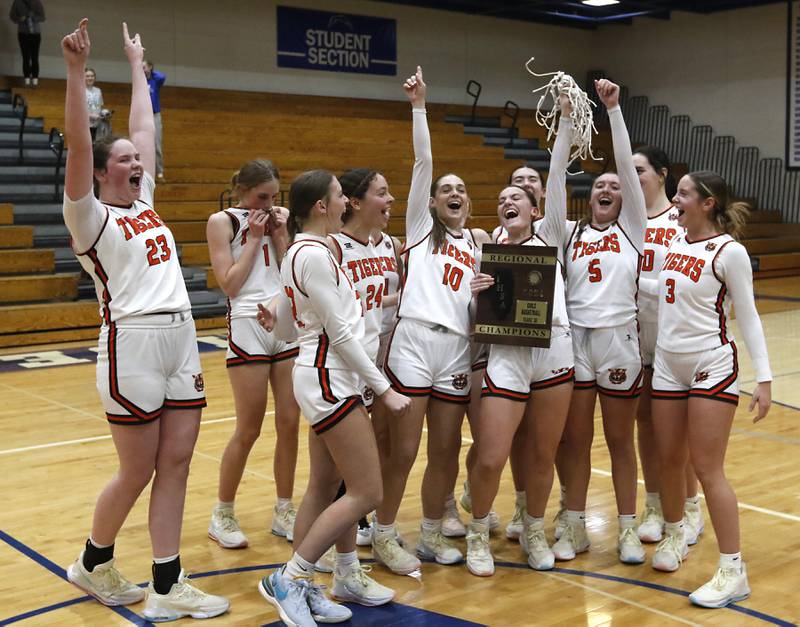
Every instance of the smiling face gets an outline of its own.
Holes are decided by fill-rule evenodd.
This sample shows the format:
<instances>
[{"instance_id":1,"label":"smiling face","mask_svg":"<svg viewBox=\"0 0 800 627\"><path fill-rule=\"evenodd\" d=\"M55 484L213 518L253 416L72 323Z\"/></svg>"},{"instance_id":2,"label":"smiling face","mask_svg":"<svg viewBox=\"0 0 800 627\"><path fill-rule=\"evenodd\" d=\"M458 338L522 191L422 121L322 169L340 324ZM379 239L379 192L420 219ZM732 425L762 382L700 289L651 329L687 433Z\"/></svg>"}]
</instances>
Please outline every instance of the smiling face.
<instances>
[{"instance_id":1,"label":"smiling face","mask_svg":"<svg viewBox=\"0 0 800 627\"><path fill-rule=\"evenodd\" d=\"M532 220L536 219L537 210L524 190L517 186L512 185L505 188L500 194L498 200L497 212L500 223L503 228L510 233L519 233L526 230L530 232Z\"/></svg>"},{"instance_id":2,"label":"smiling face","mask_svg":"<svg viewBox=\"0 0 800 627\"><path fill-rule=\"evenodd\" d=\"M134 145L127 139L117 139L112 146L104 168L94 170L94 175L99 185L100 197L111 204L120 205L130 205L140 197L142 177L144 173L139 154Z\"/></svg>"},{"instance_id":3,"label":"smiling face","mask_svg":"<svg viewBox=\"0 0 800 627\"><path fill-rule=\"evenodd\" d=\"M442 177L437 181L435 191L429 202L430 208L434 209L438 218L450 229L461 229L469 214L470 203L465 184L461 178L451 173Z\"/></svg>"},{"instance_id":4,"label":"smiling face","mask_svg":"<svg viewBox=\"0 0 800 627\"><path fill-rule=\"evenodd\" d=\"M343 225L342 221L342 217L345 211L348 199L344 194L340 182L334 176L328 188L328 194L320 202L325 211L326 220L328 233L338 233Z\"/></svg>"},{"instance_id":5,"label":"smiling face","mask_svg":"<svg viewBox=\"0 0 800 627\"><path fill-rule=\"evenodd\" d=\"M685 175L679 180L677 191L672 200L678 210L678 224L690 231L700 231L708 223L713 222L714 211L716 202L713 197L704 198L699 192L695 183L689 175Z\"/></svg>"},{"instance_id":6,"label":"smiling face","mask_svg":"<svg viewBox=\"0 0 800 627\"><path fill-rule=\"evenodd\" d=\"M370 182L369 186L362 198L350 197L350 203L357 214L361 224L371 230L385 230L388 225L394 198L389 192L388 183L382 174L376 173Z\"/></svg>"},{"instance_id":7,"label":"smiling face","mask_svg":"<svg viewBox=\"0 0 800 627\"><path fill-rule=\"evenodd\" d=\"M614 173L606 173L599 176L595 181L592 187L590 198L590 206L592 213L592 221L599 224L609 223L617 219L621 208L622 199L618 175Z\"/></svg>"},{"instance_id":8,"label":"smiling face","mask_svg":"<svg viewBox=\"0 0 800 627\"><path fill-rule=\"evenodd\" d=\"M87 88L91 88L94 84L96 80L96 76L94 70L85 70L85 84Z\"/></svg>"},{"instance_id":9,"label":"smiling face","mask_svg":"<svg viewBox=\"0 0 800 627\"><path fill-rule=\"evenodd\" d=\"M240 202L240 206L253 210L257 210L270 211L278 196L280 188L280 182L276 179L262 183L254 187L239 192Z\"/></svg>"},{"instance_id":10,"label":"smiling face","mask_svg":"<svg viewBox=\"0 0 800 627\"><path fill-rule=\"evenodd\" d=\"M512 173L510 183L528 190L532 193L537 202L537 219L542 217L538 208L541 203L542 198L544 194L544 189L541 177L538 171L533 168L526 166L515 169Z\"/></svg>"}]
</instances>

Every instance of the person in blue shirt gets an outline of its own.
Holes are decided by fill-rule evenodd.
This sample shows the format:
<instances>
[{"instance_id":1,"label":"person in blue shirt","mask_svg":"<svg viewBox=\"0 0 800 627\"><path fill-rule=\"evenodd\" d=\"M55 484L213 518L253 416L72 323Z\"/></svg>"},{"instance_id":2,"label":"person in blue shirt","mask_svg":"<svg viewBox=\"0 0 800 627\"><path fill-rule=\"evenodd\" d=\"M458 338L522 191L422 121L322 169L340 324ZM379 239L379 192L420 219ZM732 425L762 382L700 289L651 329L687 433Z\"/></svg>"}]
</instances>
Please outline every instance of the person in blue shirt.
<instances>
[{"instance_id":1,"label":"person in blue shirt","mask_svg":"<svg viewBox=\"0 0 800 627\"><path fill-rule=\"evenodd\" d=\"M166 74L156 71L153 64L149 59L143 62L144 71L149 85L150 96L153 109L156 133L155 132L156 148L156 178L160 181L164 181L163 166L162 137L163 136L160 103L160 89L163 85L166 79Z\"/></svg>"}]
</instances>

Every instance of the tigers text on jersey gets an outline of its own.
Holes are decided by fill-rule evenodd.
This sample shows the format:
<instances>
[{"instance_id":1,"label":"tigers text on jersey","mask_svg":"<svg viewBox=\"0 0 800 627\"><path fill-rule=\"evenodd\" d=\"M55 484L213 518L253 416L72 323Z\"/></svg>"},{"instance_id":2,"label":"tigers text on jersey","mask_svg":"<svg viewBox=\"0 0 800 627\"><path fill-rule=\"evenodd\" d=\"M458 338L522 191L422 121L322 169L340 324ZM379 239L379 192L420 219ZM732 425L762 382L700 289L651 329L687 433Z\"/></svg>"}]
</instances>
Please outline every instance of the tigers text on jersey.
<instances>
[{"instance_id":1,"label":"tigers text on jersey","mask_svg":"<svg viewBox=\"0 0 800 627\"><path fill-rule=\"evenodd\" d=\"M638 273L640 254L618 223L614 222L602 229L589 224L580 232L579 223L575 223L565 252L568 284L567 303L570 321L574 324L588 328L597 328L621 326L636 318Z\"/></svg>"},{"instance_id":2,"label":"tigers text on jersey","mask_svg":"<svg viewBox=\"0 0 800 627\"><path fill-rule=\"evenodd\" d=\"M144 175L142 187L142 197L129 208L103 204L92 193L74 203L65 196L65 210L105 212L105 222L92 247L76 254L81 266L93 278L100 305L100 314L104 324L118 321L126 317L165 312L188 312L191 307L180 266L177 249L172 233L152 207L154 183L149 175Z\"/></svg>"},{"instance_id":3,"label":"tigers text on jersey","mask_svg":"<svg viewBox=\"0 0 800 627\"><path fill-rule=\"evenodd\" d=\"M381 239L374 243L375 249L382 262L384 270L384 284L383 297L397 293L400 288L400 275L397 263L397 257L393 238L389 234L381 233ZM390 332L394 325L396 318L397 306L386 307L384 302L382 309L383 314L382 318L380 334L384 334Z\"/></svg>"},{"instance_id":4,"label":"tigers text on jersey","mask_svg":"<svg viewBox=\"0 0 800 627\"><path fill-rule=\"evenodd\" d=\"M669 247L673 239L678 233L682 233L684 229L678 225L678 210L675 206L671 206L656 217L648 218L645 234L643 255L640 275L640 279L656 279L662 266ZM639 293L639 320L655 322L658 316L657 308L658 302Z\"/></svg>"},{"instance_id":5,"label":"tigers text on jersey","mask_svg":"<svg viewBox=\"0 0 800 627\"><path fill-rule=\"evenodd\" d=\"M411 318L422 322L441 326L461 335L468 336L470 331L469 307L471 299L470 283L475 274L477 249L470 230L463 229L456 234L447 229L445 240L440 248L435 245L430 232L420 241L404 250L406 273L406 278L397 315L401 318Z\"/></svg>"},{"instance_id":6,"label":"tigers text on jersey","mask_svg":"<svg viewBox=\"0 0 800 627\"><path fill-rule=\"evenodd\" d=\"M246 317L255 317L258 311L257 304L269 302L281 289L280 274L275 248L270 236L266 233L261 239L261 244L250 272L235 297L228 299L229 318ZM231 221L234 234L230 244L234 262L238 261L242 255L249 235L248 220L249 210L235 207L225 210Z\"/></svg>"},{"instance_id":7,"label":"tigers text on jersey","mask_svg":"<svg viewBox=\"0 0 800 627\"><path fill-rule=\"evenodd\" d=\"M368 356L374 360L377 355L383 316L382 301L385 285L386 260L380 257L370 241L360 241L345 231L330 236L335 244L340 262L341 269L350 280L361 300L364 314L364 334L361 341Z\"/></svg>"}]
</instances>

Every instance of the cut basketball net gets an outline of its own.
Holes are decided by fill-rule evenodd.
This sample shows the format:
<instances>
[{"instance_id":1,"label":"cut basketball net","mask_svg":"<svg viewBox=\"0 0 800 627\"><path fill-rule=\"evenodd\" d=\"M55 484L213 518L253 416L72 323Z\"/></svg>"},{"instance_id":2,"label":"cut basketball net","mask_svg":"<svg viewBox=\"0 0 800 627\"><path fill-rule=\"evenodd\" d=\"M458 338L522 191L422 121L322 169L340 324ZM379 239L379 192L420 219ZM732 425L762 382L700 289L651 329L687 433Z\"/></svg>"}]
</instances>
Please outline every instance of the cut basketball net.
<instances>
[{"instance_id":1,"label":"cut basketball net","mask_svg":"<svg viewBox=\"0 0 800 627\"><path fill-rule=\"evenodd\" d=\"M592 105L596 105L578 85L571 76L561 71L540 74L533 71L530 66L534 60L532 56L525 65L527 72L538 78L552 76L548 83L532 91L532 93L543 92L538 102L535 117L536 122L547 129L547 142L556 134L557 124L560 117L559 97L562 93L568 96L572 109L570 116L573 123L572 150L569 161L591 159L597 161L602 160L594 156L591 146L592 134L597 132L594 126ZM544 102L549 94L554 102L551 110L543 109Z\"/></svg>"}]
</instances>

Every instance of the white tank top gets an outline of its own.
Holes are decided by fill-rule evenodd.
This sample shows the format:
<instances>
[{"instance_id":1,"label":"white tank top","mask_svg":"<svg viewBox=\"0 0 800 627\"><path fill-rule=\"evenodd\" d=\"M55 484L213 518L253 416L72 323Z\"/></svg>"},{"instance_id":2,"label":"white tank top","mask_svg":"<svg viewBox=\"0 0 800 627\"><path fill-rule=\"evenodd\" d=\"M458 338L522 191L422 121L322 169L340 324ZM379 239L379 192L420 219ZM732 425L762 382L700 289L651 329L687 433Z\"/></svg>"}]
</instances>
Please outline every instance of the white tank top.
<instances>
[{"instance_id":1,"label":"white tank top","mask_svg":"<svg viewBox=\"0 0 800 627\"><path fill-rule=\"evenodd\" d=\"M367 355L374 361L377 357L379 338L383 316L382 303L385 281L383 263L370 241L363 242L343 231L330 236L336 247L341 269L350 280L360 298L364 315L364 332L361 342Z\"/></svg>"},{"instance_id":2,"label":"white tank top","mask_svg":"<svg viewBox=\"0 0 800 627\"><path fill-rule=\"evenodd\" d=\"M678 212L677 207L672 206L653 218L648 218L645 235L640 279L657 279L672 240L680 232L684 229L677 224ZM656 322L658 318L658 309L657 302L640 295L638 302L640 320L650 322Z\"/></svg>"},{"instance_id":3,"label":"white tank top","mask_svg":"<svg viewBox=\"0 0 800 627\"><path fill-rule=\"evenodd\" d=\"M299 344L299 354L295 363L299 365L335 369L351 369L336 351L331 349L329 337L304 288L304 278L314 274L329 273L334 280L324 282L336 304L336 311L353 338L361 343L364 333L364 322L361 303L349 278L341 269L323 239L300 233L289 248L281 266L281 280L290 302Z\"/></svg>"},{"instance_id":4,"label":"white tank top","mask_svg":"<svg viewBox=\"0 0 800 627\"><path fill-rule=\"evenodd\" d=\"M395 294L400 290L400 277L394 240L389 234L382 233L380 240L374 243L375 249L381 260L384 273L384 296ZM382 309L383 313L381 324L381 335L391 331L395 323L397 310L397 305L386 307L384 302Z\"/></svg>"},{"instance_id":5,"label":"white tank top","mask_svg":"<svg viewBox=\"0 0 800 627\"><path fill-rule=\"evenodd\" d=\"M236 296L228 299L229 318L249 317L255 318L258 310L257 305L271 300L281 290L280 273L275 249L271 237L266 233L261 239L260 249L257 254L251 270ZM249 235L248 222L249 210L240 208L231 208L224 211L230 218L234 234L233 238L230 243L232 256L235 262L240 259Z\"/></svg>"},{"instance_id":6,"label":"white tank top","mask_svg":"<svg viewBox=\"0 0 800 627\"><path fill-rule=\"evenodd\" d=\"M153 191L154 187L149 176L144 176L141 197L130 207L120 207L104 204L93 196L79 202L93 202L97 211L106 213L105 222L95 242L88 250L78 253L77 257L82 267L93 279L100 306L100 315L105 325L128 317L157 313L189 311L191 306L181 270L174 237L152 206Z\"/></svg>"}]
</instances>

